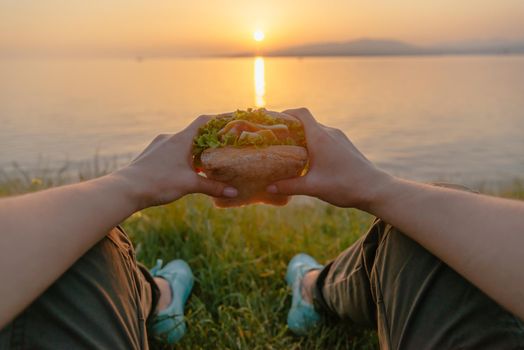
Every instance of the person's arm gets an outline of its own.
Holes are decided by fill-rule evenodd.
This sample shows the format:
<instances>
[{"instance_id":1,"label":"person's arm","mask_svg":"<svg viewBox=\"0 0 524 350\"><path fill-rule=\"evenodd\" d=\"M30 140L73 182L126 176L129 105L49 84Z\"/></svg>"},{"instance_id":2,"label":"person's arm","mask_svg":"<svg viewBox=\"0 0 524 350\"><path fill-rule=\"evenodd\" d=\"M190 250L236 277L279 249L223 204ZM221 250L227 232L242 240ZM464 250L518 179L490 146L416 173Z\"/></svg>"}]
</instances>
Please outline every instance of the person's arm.
<instances>
[{"instance_id":1,"label":"person's arm","mask_svg":"<svg viewBox=\"0 0 524 350\"><path fill-rule=\"evenodd\" d=\"M369 212L398 228L442 260L500 304L524 320L524 275L522 271L524 264L524 202L493 197L417 183L396 178L378 169L359 152L341 131L320 125L305 108L283 112L298 117L305 126L311 163L309 173L304 177L282 181L268 187L269 192L291 195L302 194L314 196L341 207L355 207Z\"/></svg>"},{"instance_id":2,"label":"person's arm","mask_svg":"<svg viewBox=\"0 0 524 350\"><path fill-rule=\"evenodd\" d=\"M0 329L33 301L91 247L108 233L111 228L133 213L146 207L171 202L189 193L200 192L215 196L235 196L236 190L196 175L191 164L191 151L192 139L198 127L206 121L208 117L201 117L179 134L158 136L143 153L128 166L107 176L81 183L14 197L0 199Z\"/></svg>"}]
</instances>

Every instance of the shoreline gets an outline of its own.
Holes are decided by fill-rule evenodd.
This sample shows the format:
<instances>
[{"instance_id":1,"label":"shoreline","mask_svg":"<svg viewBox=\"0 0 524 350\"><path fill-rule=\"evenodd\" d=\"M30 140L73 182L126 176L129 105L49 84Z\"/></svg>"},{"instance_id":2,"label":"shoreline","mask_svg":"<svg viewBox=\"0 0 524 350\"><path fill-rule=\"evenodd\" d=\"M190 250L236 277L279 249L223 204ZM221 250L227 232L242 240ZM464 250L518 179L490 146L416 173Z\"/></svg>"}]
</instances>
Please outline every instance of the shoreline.
<instances>
[{"instance_id":1,"label":"shoreline","mask_svg":"<svg viewBox=\"0 0 524 350\"><path fill-rule=\"evenodd\" d=\"M13 162L7 166L0 166L0 194L17 194L84 181L102 176L122 167L132 161L135 156L131 154L107 156L96 155L90 160L56 162L55 167L37 165L32 167L24 166ZM414 174L400 174L377 164L393 175L409 180L425 183L440 182L464 185L485 194L496 195L503 195L507 193L517 193L524 194L524 177L518 175L496 179L487 177L483 179L480 177L473 179L463 175L449 173L431 177L418 177ZM306 204L310 198L300 196L292 201ZM42 164L50 164L43 161Z\"/></svg>"}]
</instances>

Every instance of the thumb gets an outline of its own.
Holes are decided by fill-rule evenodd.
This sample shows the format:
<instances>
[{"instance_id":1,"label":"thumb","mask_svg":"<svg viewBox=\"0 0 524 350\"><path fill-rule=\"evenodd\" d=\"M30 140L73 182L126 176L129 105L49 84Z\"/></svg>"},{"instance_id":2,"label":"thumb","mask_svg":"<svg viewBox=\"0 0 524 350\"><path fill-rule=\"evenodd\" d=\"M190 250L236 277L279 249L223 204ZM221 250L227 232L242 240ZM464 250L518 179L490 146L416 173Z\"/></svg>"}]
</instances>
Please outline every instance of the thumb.
<instances>
[{"instance_id":1,"label":"thumb","mask_svg":"<svg viewBox=\"0 0 524 350\"><path fill-rule=\"evenodd\" d=\"M226 184L216 181L205 178L197 175L196 185L192 192L205 194L210 196L217 197L226 197L233 198L238 195L238 190Z\"/></svg>"},{"instance_id":2,"label":"thumb","mask_svg":"<svg viewBox=\"0 0 524 350\"><path fill-rule=\"evenodd\" d=\"M275 194L296 195L310 195L311 193L308 186L307 181L307 175L302 177L294 178L283 180L278 181L268 186L265 190L269 193Z\"/></svg>"}]
</instances>

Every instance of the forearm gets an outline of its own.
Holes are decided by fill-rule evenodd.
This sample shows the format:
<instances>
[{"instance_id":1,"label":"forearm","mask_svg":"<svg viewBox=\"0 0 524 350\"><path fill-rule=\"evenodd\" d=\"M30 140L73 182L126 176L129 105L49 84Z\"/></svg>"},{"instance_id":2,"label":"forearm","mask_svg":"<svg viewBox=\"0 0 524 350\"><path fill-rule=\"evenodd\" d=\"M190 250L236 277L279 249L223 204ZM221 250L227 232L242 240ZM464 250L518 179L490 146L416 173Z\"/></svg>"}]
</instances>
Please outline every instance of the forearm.
<instances>
[{"instance_id":1,"label":"forearm","mask_svg":"<svg viewBox=\"0 0 524 350\"><path fill-rule=\"evenodd\" d=\"M267 188L267 192L291 195L303 194L313 196L340 207L356 207L372 213L400 229L473 283L499 303L524 319L524 279L521 271L524 264L524 202L519 202L419 184L397 179L376 168L351 142L342 131L320 125L307 109L301 108L282 112L299 118L304 125L310 160L309 171L305 176L276 182Z\"/></svg>"},{"instance_id":2,"label":"forearm","mask_svg":"<svg viewBox=\"0 0 524 350\"><path fill-rule=\"evenodd\" d=\"M524 319L524 279L522 279L522 267L524 263L524 203L516 201L480 195L390 178L365 209L400 229L482 290L488 295L520 317Z\"/></svg>"},{"instance_id":3,"label":"forearm","mask_svg":"<svg viewBox=\"0 0 524 350\"><path fill-rule=\"evenodd\" d=\"M0 328L33 301L81 256L111 229L137 209L132 189L120 175L109 175L104 177L83 183L61 187L31 194L0 200L0 219L2 230L0 237L0 309Z\"/></svg>"}]
</instances>

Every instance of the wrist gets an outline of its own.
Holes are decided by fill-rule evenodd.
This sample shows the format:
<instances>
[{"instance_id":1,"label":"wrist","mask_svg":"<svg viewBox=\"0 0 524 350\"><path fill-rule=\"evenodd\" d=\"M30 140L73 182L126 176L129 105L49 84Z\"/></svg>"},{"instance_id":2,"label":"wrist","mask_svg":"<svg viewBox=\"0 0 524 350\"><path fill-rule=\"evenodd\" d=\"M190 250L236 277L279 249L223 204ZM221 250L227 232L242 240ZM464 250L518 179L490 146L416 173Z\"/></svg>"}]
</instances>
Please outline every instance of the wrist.
<instances>
[{"instance_id":1,"label":"wrist","mask_svg":"<svg viewBox=\"0 0 524 350\"><path fill-rule=\"evenodd\" d=\"M362 199L357 207L359 209L374 215L377 215L381 206L391 197L391 193L399 181L399 179L379 169L377 169L370 182L365 185L366 191Z\"/></svg>"},{"instance_id":2,"label":"wrist","mask_svg":"<svg viewBox=\"0 0 524 350\"><path fill-rule=\"evenodd\" d=\"M134 212L139 211L150 206L149 201L150 196L149 192L144 184L144 181L140 181L131 168L127 167L107 175L116 182L117 182L122 194L133 208Z\"/></svg>"}]
</instances>

